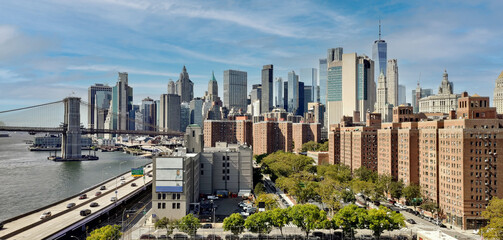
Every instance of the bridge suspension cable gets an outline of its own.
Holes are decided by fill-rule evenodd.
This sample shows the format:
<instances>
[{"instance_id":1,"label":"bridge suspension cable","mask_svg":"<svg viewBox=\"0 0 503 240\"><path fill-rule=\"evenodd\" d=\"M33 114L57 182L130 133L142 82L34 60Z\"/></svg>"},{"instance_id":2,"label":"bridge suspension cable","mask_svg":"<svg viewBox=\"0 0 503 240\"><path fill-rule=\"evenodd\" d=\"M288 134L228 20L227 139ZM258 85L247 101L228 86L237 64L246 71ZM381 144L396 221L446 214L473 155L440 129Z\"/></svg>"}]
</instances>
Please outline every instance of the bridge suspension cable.
<instances>
[{"instance_id":1,"label":"bridge suspension cable","mask_svg":"<svg viewBox=\"0 0 503 240\"><path fill-rule=\"evenodd\" d=\"M0 111L0 114L5 113L17 111L29 109L39 107L48 105L55 104L63 102L63 100L61 100L59 101L53 102L42 104L31 106L20 108L8 110L2 111Z\"/></svg>"}]
</instances>

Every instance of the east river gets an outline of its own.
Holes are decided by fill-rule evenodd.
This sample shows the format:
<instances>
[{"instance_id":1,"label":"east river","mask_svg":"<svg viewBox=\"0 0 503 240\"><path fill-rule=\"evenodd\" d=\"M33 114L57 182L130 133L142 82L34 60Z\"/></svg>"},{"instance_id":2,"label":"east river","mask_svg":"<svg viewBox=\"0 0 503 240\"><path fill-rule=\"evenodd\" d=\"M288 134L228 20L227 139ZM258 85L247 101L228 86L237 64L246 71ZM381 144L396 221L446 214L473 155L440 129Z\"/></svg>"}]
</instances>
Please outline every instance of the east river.
<instances>
[{"instance_id":1,"label":"east river","mask_svg":"<svg viewBox=\"0 0 503 240\"><path fill-rule=\"evenodd\" d=\"M95 152L100 159L96 161L70 162L54 162L47 159L49 152L31 152L24 140L34 140L34 136L24 133L10 133L11 137L0 137L0 221L22 214L76 194L83 190L130 169L151 162L151 159L143 158L119 152ZM83 150L83 155L89 152Z\"/></svg>"}]
</instances>

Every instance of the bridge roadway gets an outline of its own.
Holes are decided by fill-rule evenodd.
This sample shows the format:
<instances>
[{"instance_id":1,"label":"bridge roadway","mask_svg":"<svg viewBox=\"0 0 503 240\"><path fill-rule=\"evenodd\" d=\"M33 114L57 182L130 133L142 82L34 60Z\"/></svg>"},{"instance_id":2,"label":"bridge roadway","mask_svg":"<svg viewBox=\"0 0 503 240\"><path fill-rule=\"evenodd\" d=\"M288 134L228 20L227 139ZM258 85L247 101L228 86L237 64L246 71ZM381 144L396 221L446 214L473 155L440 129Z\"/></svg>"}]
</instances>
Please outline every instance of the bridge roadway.
<instances>
[{"instance_id":1,"label":"bridge roadway","mask_svg":"<svg viewBox=\"0 0 503 240\"><path fill-rule=\"evenodd\" d=\"M142 177L136 178L132 177L130 172L123 174L94 187L85 190L79 194L59 202L11 219L5 221L4 228L0 230L0 239L54 239L63 235L68 231L75 229L107 212L123 201L128 199L141 190L145 186L151 184L152 178L147 175L152 172L152 164L147 164L145 168L145 181ZM42 220L39 218L45 211L50 211L52 215L50 218ZM80 211L85 209L91 209L91 214L85 217L80 215ZM68 203L74 203L77 205L70 209L66 209ZM116 196L115 190L117 186L117 202L112 202L111 198ZM79 196L84 193L88 195L86 199L79 200ZM100 205L97 207L90 207L91 202L96 202ZM120 176L125 178L125 184L121 184ZM106 186L106 190L100 190L100 186ZM94 195L99 191L103 193L99 196ZM132 187L131 183L136 183L137 187Z\"/></svg>"},{"instance_id":2,"label":"bridge roadway","mask_svg":"<svg viewBox=\"0 0 503 240\"><path fill-rule=\"evenodd\" d=\"M93 129L81 128L82 135L89 134L117 134L122 135L120 134L139 135L157 135L172 136L172 137L179 136L177 137L183 136L184 133L180 132L172 131L154 131L134 130L100 129ZM65 128L61 127L27 127L5 126L0 126L0 131L26 132L37 133L42 133L46 132L53 133L62 133L66 132Z\"/></svg>"}]
</instances>

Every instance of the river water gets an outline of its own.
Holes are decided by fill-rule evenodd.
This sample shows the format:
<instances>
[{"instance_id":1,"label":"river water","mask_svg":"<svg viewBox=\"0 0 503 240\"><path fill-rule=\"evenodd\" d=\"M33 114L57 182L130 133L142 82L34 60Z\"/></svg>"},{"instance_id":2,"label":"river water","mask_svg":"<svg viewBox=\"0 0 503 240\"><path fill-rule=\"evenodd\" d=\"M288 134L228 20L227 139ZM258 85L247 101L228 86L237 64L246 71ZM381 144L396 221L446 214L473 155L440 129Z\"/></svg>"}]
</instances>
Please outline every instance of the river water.
<instances>
[{"instance_id":1,"label":"river water","mask_svg":"<svg viewBox=\"0 0 503 240\"><path fill-rule=\"evenodd\" d=\"M47 159L49 152L32 152L27 149L28 145L23 140L34 140L34 136L24 133L11 133L11 137L0 137L0 221L22 214L76 194L83 190L130 169L151 162L151 159L143 158L119 152L95 152L100 159L96 161L70 162L54 162ZM88 154L86 150L82 154Z\"/></svg>"}]
</instances>

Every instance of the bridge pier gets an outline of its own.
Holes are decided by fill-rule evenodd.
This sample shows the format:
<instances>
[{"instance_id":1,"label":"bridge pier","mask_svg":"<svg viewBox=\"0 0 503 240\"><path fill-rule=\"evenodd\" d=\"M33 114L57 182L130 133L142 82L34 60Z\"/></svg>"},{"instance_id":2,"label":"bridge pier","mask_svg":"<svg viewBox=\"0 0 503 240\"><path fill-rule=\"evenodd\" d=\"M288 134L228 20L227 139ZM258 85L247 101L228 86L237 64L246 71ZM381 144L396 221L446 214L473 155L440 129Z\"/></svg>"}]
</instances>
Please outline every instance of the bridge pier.
<instances>
[{"instance_id":1,"label":"bridge pier","mask_svg":"<svg viewBox=\"0 0 503 240\"><path fill-rule=\"evenodd\" d=\"M62 136L61 155L62 159L67 160L82 160L81 147L81 138L80 115L80 98L74 97L68 97L63 100L64 104L64 130Z\"/></svg>"}]
</instances>

